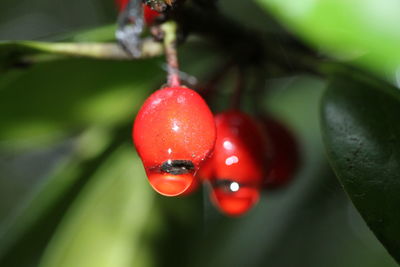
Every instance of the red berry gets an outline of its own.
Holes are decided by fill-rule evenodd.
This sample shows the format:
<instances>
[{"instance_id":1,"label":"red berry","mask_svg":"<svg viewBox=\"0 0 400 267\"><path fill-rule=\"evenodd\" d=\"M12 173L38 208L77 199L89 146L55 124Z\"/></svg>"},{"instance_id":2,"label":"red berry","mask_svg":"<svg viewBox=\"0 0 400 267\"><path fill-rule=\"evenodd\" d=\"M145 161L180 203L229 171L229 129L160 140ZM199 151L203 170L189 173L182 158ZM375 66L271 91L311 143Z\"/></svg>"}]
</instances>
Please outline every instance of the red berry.
<instances>
[{"instance_id":1,"label":"red berry","mask_svg":"<svg viewBox=\"0 0 400 267\"><path fill-rule=\"evenodd\" d=\"M147 5L143 5L143 8L144 20L147 26L148 25L152 25L154 22L156 18L160 16L160 13L152 9Z\"/></svg>"},{"instance_id":2,"label":"red berry","mask_svg":"<svg viewBox=\"0 0 400 267\"><path fill-rule=\"evenodd\" d=\"M299 166L300 158L298 146L296 139L289 129L276 119L268 117L262 119L274 149L272 150L274 151L271 163L271 168L270 172L266 178L264 185L266 189L277 188L285 185L290 182Z\"/></svg>"},{"instance_id":3,"label":"red berry","mask_svg":"<svg viewBox=\"0 0 400 267\"><path fill-rule=\"evenodd\" d=\"M212 200L219 209L226 214L232 216L239 216L251 209L258 201L260 188L267 171L268 154L269 148L267 137L258 123L249 116L238 111L228 111L215 116L215 120L217 129L217 138L213 154L211 159L207 161L204 167L206 171L200 171L200 174L206 179L210 177L211 184L213 185Z\"/></svg>"},{"instance_id":4,"label":"red berry","mask_svg":"<svg viewBox=\"0 0 400 267\"><path fill-rule=\"evenodd\" d=\"M211 111L201 96L194 91L184 87L173 87L161 89L152 94L145 102L137 115L133 129L133 137L136 148L141 158L150 182L154 189L161 194L168 196L175 196L183 193L190 186L193 181L195 172L197 171L201 163L208 157L214 146L216 137L215 125Z\"/></svg>"},{"instance_id":5,"label":"red berry","mask_svg":"<svg viewBox=\"0 0 400 267\"><path fill-rule=\"evenodd\" d=\"M148 5L144 4L142 5L143 9L143 15L146 25L152 25L157 17L161 14L152 9ZM130 0L115 0L117 6L120 12L124 10L128 4Z\"/></svg>"}]
</instances>

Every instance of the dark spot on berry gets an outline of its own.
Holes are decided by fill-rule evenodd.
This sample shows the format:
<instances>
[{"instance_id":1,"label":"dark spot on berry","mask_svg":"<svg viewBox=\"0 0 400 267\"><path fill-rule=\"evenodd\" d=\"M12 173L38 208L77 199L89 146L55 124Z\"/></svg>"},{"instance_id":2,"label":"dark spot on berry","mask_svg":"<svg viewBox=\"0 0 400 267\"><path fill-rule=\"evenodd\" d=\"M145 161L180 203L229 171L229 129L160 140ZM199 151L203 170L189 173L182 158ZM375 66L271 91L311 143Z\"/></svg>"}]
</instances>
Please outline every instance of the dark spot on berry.
<instances>
[{"instance_id":1,"label":"dark spot on berry","mask_svg":"<svg viewBox=\"0 0 400 267\"><path fill-rule=\"evenodd\" d=\"M189 160L167 160L169 161L165 161L161 166L161 171L175 175L179 175L188 173L193 171L194 169L194 164Z\"/></svg>"}]
</instances>

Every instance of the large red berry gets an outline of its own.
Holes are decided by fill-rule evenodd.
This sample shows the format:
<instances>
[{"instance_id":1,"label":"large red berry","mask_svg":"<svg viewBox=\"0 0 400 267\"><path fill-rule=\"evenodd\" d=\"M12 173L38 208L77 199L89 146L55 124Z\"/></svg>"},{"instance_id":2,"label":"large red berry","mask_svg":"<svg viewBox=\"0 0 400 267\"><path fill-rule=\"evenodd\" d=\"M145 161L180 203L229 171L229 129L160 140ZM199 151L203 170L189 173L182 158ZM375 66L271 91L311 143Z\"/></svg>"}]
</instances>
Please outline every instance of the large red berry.
<instances>
[{"instance_id":1,"label":"large red berry","mask_svg":"<svg viewBox=\"0 0 400 267\"><path fill-rule=\"evenodd\" d=\"M154 189L161 194L168 196L175 196L181 194L190 186L193 181L195 172L197 171L201 163L208 157L214 146L216 138L216 134L215 125L211 111L203 99L193 90L183 87L174 87L161 89L152 94L145 102L137 115L133 129L133 137L136 148L143 162L149 180Z\"/></svg>"},{"instance_id":2,"label":"large red berry","mask_svg":"<svg viewBox=\"0 0 400 267\"><path fill-rule=\"evenodd\" d=\"M217 138L213 154L210 160L205 163L205 171L199 172L205 179L210 179L213 188L212 193L212 200L221 211L230 216L237 216L241 215L250 209L258 202L259 194L263 179L267 172L267 164L269 157L269 147L267 137L258 123L251 117L239 111L228 111L215 116L215 120L217 129Z\"/></svg>"},{"instance_id":3,"label":"large red berry","mask_svg":"<svg viewBox=\"0 0 400 267\"><path fill-rule=\"evenodd\" d=\"M271 169L265 180L264 185L266 189L270 189L280 187L285 185L292 180L299 166L300 158L297 141L291 131L284 125L276 119L269 116L270 117L263 118L263 122L272 144L274 153L271 162Z\"/></svg>"},{"instance_id":4,"label":"large red berry","mask_svg":"<svg viewBox=\"0 0 400 267\"><path fill-rule=\"evenodd\" d=\"M152 9L148 5L144 4L142 5L143 9L143 17L146 24L147 25L152 25L157 17L160 16L160 13ZM116 4L120 12L125 9L130 0L115 0Z\"/></svg>"}]
</instances>

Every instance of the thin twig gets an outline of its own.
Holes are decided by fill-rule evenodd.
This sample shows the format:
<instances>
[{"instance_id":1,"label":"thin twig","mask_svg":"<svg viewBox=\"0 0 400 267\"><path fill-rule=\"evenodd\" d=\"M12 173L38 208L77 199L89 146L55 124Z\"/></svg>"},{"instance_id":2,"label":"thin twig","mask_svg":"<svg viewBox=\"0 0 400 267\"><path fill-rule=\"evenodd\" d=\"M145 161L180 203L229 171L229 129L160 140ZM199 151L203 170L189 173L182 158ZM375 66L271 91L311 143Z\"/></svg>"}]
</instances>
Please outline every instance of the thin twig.
<instances>
[{"instance_id":1,"label":"thin twig","mask_svg":"<svg viewBox=\"0 0 400 267\"><path fill-rule=\"evenodd\" d=\"M236 109L236 110L240 109L241 102L242 98L246 83L245 82L245 75L243 67L239 66L238 67L237 81L236 85L235 90L232 96L232 109Z\"/></svg>"},{"instance_id":2,"label":"thin twig","mask_svg":"<svg viewBox=\"0 0 400 267\"><path fill-rule=\"evenodd\" d=\"M40 53L48 53L58 55L104 59L132 60L132 56L127 53L121 46L115 43L65 43L67 42L59 43L41 42L29 41L13 41L9 42L0 42L0 46L10 46L9 50L12 54L14 48L16 53L21 53L22 48L26 51L22 54L30 55ZM163 45L149 38L144 40L141 47L142 53L141 58L147 58L162 55L163 53Z\"/></svg>"},{"instance_id":3,"label":"thin twig","mask_svg":"<svg viewBox=\"0 0 400 267\"><path fill-rule=\"evenodd\" d=\"M167 82L170 87L175 87L180 86L179 68L177 52L177 37L176 33L177 27L176 22L170 21L161 25L161 29L164 33L163 40L164 48L168 69L167 68L168 74L168 80Z\"/></svg>"},{"instance_id":4,"label":"thin twig","mask_svg":"<svg viewBox=\"0 0 400 267\"><path fill-rule=\"evenodd\" d=\"M209 100L210 97L215 90L216 90L217 86L223 79L231 69L234 65L234 61L232 60L228 60L230 61L225 62L210 73L210 78L209 76L206 80L207 82L202 85L198 86L197 87L197 91L202 95L204 99Z\"/></svg>"}]
</instances>

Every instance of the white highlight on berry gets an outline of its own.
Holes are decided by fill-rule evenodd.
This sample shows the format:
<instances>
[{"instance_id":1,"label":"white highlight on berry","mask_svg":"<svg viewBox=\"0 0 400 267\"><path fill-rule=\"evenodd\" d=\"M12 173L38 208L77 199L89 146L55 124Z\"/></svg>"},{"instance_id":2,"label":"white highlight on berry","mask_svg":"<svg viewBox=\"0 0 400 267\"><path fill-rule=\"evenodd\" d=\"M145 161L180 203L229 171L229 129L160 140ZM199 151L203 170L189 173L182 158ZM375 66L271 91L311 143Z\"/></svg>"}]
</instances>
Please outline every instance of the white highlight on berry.
<instances>
[{"instance_id":1,"label":"white highlight on berry","mask_svg":"<svg viewBox=\"0 0 400 267\"><path fill-rule=\"evenodd\" d=\"M229 141L224 141L223 143L223 147L228 150L232 150L233 148L233 144Z\"/></svg>"},{"instance_id":2,"label":"white highlight on berry","mask_svg":"<svg viewBox=\"0 0 400 267\"><path fill-rule=\"evenodd\" d=\"M231 156L227 158L226 157L225 164L229 166L231 165L239 162L239 158L236 156Z\"/></svg>"},{"instance_id":3,"label":"white highlight on berry","mask_svg":"<svg viewBox=\"0 0 400 267\"><path fill-rule=\"evenodd\" d=\"M230 189L230 191L235 192L237 192L238 191L240 187L238 183L236 182L232 182L229 187Z\"/></svg>"},{"instance_id":4,"label":"white highlight on berry","mask_svg":"<svg viewBox=\"0 0 400 267\"><path fill-rule=\"evenodd\" d=\"M172 130L176 132L178 132L180 128L175 120L173 123Z\"/></svg>"}]
</instances>

